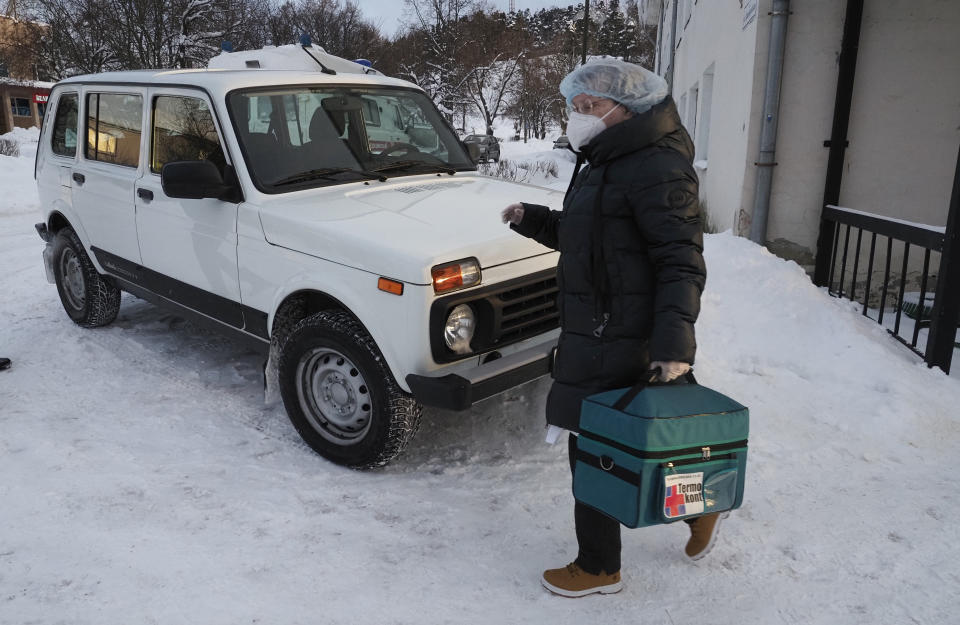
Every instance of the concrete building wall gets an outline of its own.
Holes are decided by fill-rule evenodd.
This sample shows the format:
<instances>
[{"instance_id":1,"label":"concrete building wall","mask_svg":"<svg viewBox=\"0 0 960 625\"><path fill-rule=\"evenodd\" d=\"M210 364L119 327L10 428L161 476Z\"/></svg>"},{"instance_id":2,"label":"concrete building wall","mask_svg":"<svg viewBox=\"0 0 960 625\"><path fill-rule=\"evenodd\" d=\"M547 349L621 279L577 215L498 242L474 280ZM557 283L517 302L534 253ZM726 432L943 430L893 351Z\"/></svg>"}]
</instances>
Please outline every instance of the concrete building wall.
<instances>
[{"instance_id":1,"label":"concrete building wall","mask_svg":"<svg viewBox=\"0 0 960 625\"><path fill-rule=\"evenodd\" d=\"M767 234L771 249L777 253L805 265L812 265L814 261L829 150L822 144L831 134L846 2L831 0L808 0L804 2L791 2L791 14L788 21L780 104L780 115L776 159L779 164L774 170ZM763 63L765 67L767 50L765 46Z\"/></svg>"},{"instance_id":2,"label":"concrete building wall","mask_svg":"<svg viewBox=\"0 0 960 625\"><path fill-rule=\"evenodd\" d=\"M849 208L936 226L945 226L960 141L960 3L955 0L887 0L865 4L853 99L853 109L840 203Z\"/></svg>"}]
</instances>

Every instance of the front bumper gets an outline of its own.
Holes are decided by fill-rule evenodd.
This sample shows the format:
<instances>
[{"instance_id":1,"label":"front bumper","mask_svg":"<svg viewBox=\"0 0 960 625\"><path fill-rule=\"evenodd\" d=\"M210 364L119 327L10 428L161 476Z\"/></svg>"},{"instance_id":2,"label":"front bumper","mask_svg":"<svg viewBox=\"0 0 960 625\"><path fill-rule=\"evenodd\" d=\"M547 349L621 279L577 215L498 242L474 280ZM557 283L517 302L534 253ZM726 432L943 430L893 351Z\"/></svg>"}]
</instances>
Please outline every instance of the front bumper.
<instances>
[{"instance_id":1,"label":"front bumper","mask_svg":"<svg viewBox=\"0 0 960 625\"><path fill-rule=\"evenodd\" d=\"M474 369L466 377L456 374L434 377L409 374L405 379L415 398L422 404L452 410L464 410L469 408L472 404L549 373L555 342L547 342L489 362Z\"/></svg>"}]
</instances>

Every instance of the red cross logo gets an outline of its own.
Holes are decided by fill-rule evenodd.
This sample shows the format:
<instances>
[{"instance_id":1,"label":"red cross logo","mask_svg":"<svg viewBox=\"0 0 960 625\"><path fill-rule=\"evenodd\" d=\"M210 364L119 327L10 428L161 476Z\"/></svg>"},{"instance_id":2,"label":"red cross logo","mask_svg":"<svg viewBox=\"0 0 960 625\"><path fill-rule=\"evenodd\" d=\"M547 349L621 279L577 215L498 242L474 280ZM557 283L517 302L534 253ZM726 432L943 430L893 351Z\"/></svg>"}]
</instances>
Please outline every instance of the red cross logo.
<instances>
[{"instance_id":1,"label":"red cross logo","mask_svg":"<svg viewBox=\"0 0 960 625\"><path fill-rule=\"evenodd\" d=\"M677 491L679 491L676 485L668 487L664 502L665 513L667 517L673 517L682 514L681 508L685 503L685 496Z\"/></svg>"}]
</instances>

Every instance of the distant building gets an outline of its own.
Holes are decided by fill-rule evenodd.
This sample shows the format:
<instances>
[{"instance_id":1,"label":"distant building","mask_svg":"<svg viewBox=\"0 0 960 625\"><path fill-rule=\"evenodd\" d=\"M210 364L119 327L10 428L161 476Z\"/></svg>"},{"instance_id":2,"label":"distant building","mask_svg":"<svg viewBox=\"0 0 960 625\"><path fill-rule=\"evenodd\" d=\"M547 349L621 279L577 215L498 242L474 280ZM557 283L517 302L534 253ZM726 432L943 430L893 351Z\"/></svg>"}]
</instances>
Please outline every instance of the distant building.
<instances>
[{"instance_id":1,"label":"distant building","mask_svg":"<svg viewBox=\"0 0 960 625\"><path fill-rule=\"evenodd\" d=\"M39 127L45 114L46 106L52 83L25 81L19 81L7 78L0 78L0 102L4 103L4 107L0 114L0 134L8 133L15 127L29 128L35 126Z\"/></svg>"},{"instance_id":2,"label":"distant building","mask_svg":"<svg viewBox=\"0 0 960 625\"><path fill-rule=\"evenodd\" d=\"M643 19L659 25L656 71L667 78L685 124L694 139L703 201L713 226L748 237L764 194L757 194L757 170L767 166L772 173L766 232L759 238L776 253L810 267L814 259L825 192L830 140L838 94L838 62L849 3L862 5L855 73L839 87L852 95L846 145L839 188L839 206L939 227L946 222L960 139L960 2L937 0L812 0L788 2L779 107L767 118L764 112L774 0L641 0ZM778 121L775 153L768 163L760 155L760 143L763 126Z\"/></svg>"},{"instance_id":3,"label":"distant building","mask_svg":"<svg viewBox=\"0 0 960 625\"><path fill-rule=\"evenodd\" d=\"M0 113L0 134L9 132L15 127L26 127L39 126L45 112L47 97L50 91L51 83L37 82L37 48L44 25L0 15L0 102L2 106Z\"/></svg>"}]
</instances>

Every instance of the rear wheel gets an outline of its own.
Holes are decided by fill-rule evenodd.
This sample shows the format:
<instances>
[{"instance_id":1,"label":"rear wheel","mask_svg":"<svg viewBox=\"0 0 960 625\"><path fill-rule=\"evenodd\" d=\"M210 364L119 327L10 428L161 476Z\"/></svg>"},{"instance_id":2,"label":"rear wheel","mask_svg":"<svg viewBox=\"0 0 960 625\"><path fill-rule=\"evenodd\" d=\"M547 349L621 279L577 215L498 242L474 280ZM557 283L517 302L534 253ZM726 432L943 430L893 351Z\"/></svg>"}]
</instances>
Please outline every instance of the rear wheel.
<instances>
[{"instance_id":1,"label":"rear wheel","mask_svg":"<svg viewBox=\"0 0 960 625\"><path fill-rule=\"evenodd\" d=\"M66 227L58 231L53 246L53 269L58 292L63 306L69 317L76 323L84 327L95 327L107 325L114 321L119 311L120 299L120 290L107 278L99 274L86 252L79 238L71 228Z\"/></svg>"},{"instance_id":2,"label":"rear wheel","mask_svg":"<svg viewBox=\"0 0 960 625\"><path fill-rule=\"evenodd\" d=\"M384 465L401 453L418 428L423 406L398 386L375 343L359 322L345 312L324 311L303 319L290 332L281 345L279 368L280 391L289 418L305 442L319 454L336 463L356 468L369 468Z\"/></svg>"}]
</instances>

